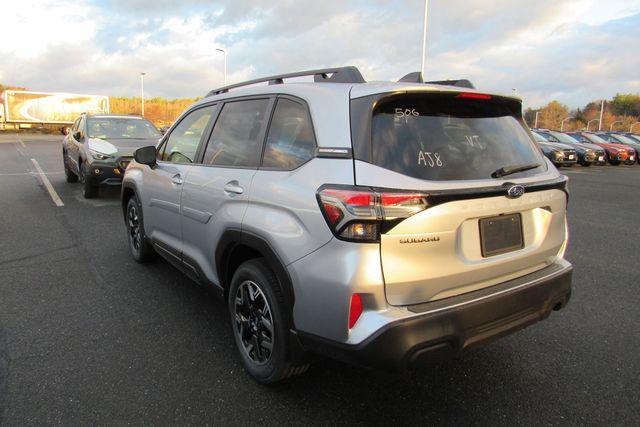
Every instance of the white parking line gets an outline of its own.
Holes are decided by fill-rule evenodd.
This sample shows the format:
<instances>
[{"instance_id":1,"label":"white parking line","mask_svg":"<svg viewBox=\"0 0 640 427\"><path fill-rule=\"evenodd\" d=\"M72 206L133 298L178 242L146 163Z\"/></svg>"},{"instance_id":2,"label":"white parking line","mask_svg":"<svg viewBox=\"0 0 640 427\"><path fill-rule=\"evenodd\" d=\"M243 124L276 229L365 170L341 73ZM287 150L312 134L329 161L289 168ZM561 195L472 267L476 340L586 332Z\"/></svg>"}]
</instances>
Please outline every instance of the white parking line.
<instances>
[{"instance_id":1,"label":"white parking line","mask_svg":"<svg viewBox=\"0 0 640 427\"><path fill-rule=\"evenodd\" d=\"M0 173L0 176L36 176L40 175L39 173L31 172L23 172L21 173ZM46 172L48 173L44 173L44 175L51 175L64 174L64 172Z\"/></svg>"},{"instance_id":2,"label":"white parking line","mask_svg":"<svg viewBox=\"0 0 640 427\"><path fill-rule=\"evenodd\" d=\"M53 201L58 207L64 206L64 204L59 196L53 187L46 175L35 158L30 158L35 167L37 171L39 176Z\"/></svg>"},{"instance_id":3,"label":"white parking line","mask_svg":"<svg viewBox=\"0 0 640 427\"><path fill-rule=\"evenodd\" d=\"M26 146L22 140L20 139L18 139L18 141L23 148L26 148Z\"/></svg>"}]
</instances>

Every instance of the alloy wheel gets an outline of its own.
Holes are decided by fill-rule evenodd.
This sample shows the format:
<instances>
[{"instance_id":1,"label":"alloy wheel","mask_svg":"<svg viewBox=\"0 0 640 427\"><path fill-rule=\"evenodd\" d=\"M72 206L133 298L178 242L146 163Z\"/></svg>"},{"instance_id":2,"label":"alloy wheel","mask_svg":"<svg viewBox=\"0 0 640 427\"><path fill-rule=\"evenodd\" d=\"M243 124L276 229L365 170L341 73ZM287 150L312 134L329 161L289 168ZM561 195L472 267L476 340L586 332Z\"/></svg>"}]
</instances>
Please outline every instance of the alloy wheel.
<instances>
[{"instance_id":1,"label":"alloy wheel","mask_svg":"<svg viewBox=\"0 0 640 427\"><path fill-rule=\"evenodd\" d=\"M130 237L133 247L137 252L140 248L141 238L140 233L140 229L139 218L136 206L132 204L129 208L127 218Z\"/></svg>"},{"instance_id":2,"label":"alloy wheel","mask_svg":"<svg viewBox=\"0 0 640 427\"><path fill-rule=\"evenodd\" d=\"M235 332L240 339L243 348L248 357L256 364L262 365L268 362L272 354L274 342L274 333L273 320L269 304L264 294L255 282L248 280L241 283L236 292L235 299Z\"/></svg>"}]
</instances>

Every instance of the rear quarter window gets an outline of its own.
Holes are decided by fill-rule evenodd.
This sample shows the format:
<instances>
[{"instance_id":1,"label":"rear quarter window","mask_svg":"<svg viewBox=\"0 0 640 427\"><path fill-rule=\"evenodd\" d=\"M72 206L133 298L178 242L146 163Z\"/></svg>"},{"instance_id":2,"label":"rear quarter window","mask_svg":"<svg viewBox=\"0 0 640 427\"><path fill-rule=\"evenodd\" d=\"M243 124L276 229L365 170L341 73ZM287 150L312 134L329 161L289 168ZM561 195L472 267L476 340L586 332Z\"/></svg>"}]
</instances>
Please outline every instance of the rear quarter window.
<instances>
[{"instance_id":1,"label":"rear quarter window","mask_svg":"<svg viewBox=\"0 0 640 427\"><path fill-rule=\"evenodd\" d=\"M293 170L313 157L316 144L311 120L306 107L300 103L288 99L280 98L277 103L268 134L263 159L263 167L284 170Z\"/></svg>"}]
</instances>

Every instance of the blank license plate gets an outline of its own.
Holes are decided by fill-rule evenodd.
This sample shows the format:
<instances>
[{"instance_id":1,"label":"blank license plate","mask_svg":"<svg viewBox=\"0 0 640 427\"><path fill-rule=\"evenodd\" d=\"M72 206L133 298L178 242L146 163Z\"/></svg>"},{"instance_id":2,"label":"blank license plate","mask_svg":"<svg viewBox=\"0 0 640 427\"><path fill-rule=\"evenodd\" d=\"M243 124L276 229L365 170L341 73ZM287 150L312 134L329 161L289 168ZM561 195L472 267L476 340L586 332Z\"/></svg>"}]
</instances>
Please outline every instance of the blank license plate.
<instances>
[{"instance_id":1,"label":"blank license plate","mask_svg":"<svg viewBox=\"0 0 640 427\"><path fill-rule=\"evenodd\" d=\"M518 212L517 214L503 215L495 217L481 219L479 222L482 257L488 257L524 248L521 220L521 216Z\"/></svg>"}]
</instances>

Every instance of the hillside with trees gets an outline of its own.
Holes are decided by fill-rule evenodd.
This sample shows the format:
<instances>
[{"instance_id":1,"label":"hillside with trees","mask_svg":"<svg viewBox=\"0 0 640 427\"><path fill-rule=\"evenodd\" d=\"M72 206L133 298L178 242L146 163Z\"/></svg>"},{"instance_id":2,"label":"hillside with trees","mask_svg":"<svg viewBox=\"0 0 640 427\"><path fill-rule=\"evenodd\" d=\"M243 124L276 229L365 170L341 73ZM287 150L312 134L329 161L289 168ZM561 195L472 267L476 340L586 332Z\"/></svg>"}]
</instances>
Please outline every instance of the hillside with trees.
<instances>
[{"instance_id":1,"label":"hillside with trees","mask_svg":"<svg viewBox=\"0 0 640 427\"><path fill-rule=\"evenodd\" d=\"M158 127L169 125L189 106L195 102L199 98L168 99L158 97L145 100L145 117L154 123ZM111 114L141 114L141 98L137 97L132 98L124 97L109 97Z\"/></svg>"},{"instance_id":2,"label":"hillside with trees","mask_svg":"<svg viewBox=\"0 0 640 427\"><path fill-rule=\"evenodd\" d=\"M535 127L536 113L538 113L538 122L537 126L541 128L560 129L563 120L569 118L564 124L563 130L579 130L583 129L598 130L601 107L601 101L592 101L582 108L571 110L565 105L555 100L540 109L533 109L529 108L524 111L525 120L531 127ZM612 100L605 100L601 130L611 130L629 131L633 124L633 132L640 134L640 94L617 94Z\"/></svg>"}]
</instances>

